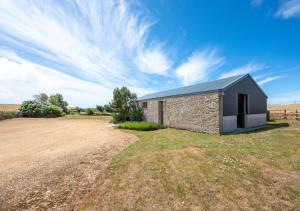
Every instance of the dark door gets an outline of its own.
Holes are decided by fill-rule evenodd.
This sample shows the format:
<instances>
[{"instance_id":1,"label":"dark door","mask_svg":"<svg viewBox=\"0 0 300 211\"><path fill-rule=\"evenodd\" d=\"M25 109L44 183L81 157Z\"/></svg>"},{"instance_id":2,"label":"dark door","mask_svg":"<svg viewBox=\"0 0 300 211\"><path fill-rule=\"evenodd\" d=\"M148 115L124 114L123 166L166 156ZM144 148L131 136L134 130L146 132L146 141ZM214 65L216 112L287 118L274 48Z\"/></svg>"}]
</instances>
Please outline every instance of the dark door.
<instances>
[{"instance_id":1,"label":"dark door","mask_svg":"<svg viewBox=\"0 0 300 211\"><path fill-rule=\"evenodd\" d=\"M158 107L159 119L158 117L159 121L159 124L163 125L163 101L159 101L159 109Z\"/></svg>"},{"instance_id":2,"label":"dark door","mask_svg":"<svg viewBox=\"0 0 300 211\"><path fill-rule=\"evenodd\" d=\"M237 120L237 127L240 128L245 128L245 118L247 111L247 95L245 94L238 94L238 103Z\"/></svg>"}]
</instances>

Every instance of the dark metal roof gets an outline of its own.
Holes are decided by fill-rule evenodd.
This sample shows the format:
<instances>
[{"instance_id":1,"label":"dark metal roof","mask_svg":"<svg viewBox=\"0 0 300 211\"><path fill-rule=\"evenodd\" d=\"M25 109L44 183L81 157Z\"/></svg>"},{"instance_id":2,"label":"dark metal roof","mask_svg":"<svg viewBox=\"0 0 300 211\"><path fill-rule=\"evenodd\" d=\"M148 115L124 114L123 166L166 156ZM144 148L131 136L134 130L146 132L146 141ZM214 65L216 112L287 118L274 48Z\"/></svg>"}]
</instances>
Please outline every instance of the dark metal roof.
<instances>
[{"instance_id":1,"label":"dark metal roof","mask_svg":"<svg viewBox=\"0 0 300 211\"><path fill-rule=\"evenodd\" d=\"M146 95L143 96L138 99L139 101L152 99L170 97L186 95L189 95L199 93L217 91L221 91L225 88L235 83L241 79L249 75L247 74L248 75L243 75L235 76L217 80L206 82L188 86L186 86L170 90L164 91L159 92Z\"/></svg>"}]
</instances>

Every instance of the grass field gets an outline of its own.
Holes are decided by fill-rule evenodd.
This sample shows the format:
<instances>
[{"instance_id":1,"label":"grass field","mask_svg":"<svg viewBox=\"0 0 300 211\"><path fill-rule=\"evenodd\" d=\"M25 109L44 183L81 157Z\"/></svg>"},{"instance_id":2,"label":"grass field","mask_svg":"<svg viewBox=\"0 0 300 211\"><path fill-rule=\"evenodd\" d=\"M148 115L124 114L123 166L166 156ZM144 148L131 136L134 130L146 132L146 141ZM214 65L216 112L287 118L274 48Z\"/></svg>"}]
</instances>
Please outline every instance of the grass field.
<instances>
[{"instance_id":1,"label":"grass field","mask_svg":"<svg viewBox=\"0 0 300 211\"><path fill-rule=\"evenodd\" d=\"M80 205L80 209L125 210L231 210L247 209L256 210L300 210L300 122L280 122L270 124L269 128L244 134L220 136L209 135L174 129L163 129L155 131L127 131L139 137L139 141L131 145L114 158L107 170L105 178L99 179L94 188L84 199Z\"/></svg>"},{"instance_id":2,"label":"grass field","mask_svg":"<svg viewBox=\"0 0 300 211\"><path fill-rule=\"evenodd\" d=\"M123 129L131 130L146 131L156 130L161 128L161 125L157 123L147 122L124 122L126 123L121 123L118 127L118 128Z\"/></svg>"},{"instance_id":3,"label":"grass field","mask_svg":"<svg viewBox=\"0 0 300 211\"><path fill-rule=\"evenodd\" d=\"M268 110L272 111L273 110L293 110L291 111L299 110L300 112L300 104L289 104L287 105L274 105L268 106Z\"/></svg>"},{"instance_id":4,"label":"grass field","mask_svg":"<svg viewBox=\"0 0 300 211\"><path fill-rule=\"evenodd\" d=\"M20 107L20 105L18 104L0 104L0 111L18 111Z\"/></svg>"},{"instance_id":5,"label":"grass field","mask_svg":"<svg viewBox=\"0 0 300 211\"><path fill-rule=\"evenodd\" d=\"M103 115L80 115L76 114L74 115L67 115L63 117L60 118L65 119L80 119L85 120L83 119L87 119L91 120L89 119L100 120L109 121L113 118L111 116Z\"/></svg>"}]
</instances>

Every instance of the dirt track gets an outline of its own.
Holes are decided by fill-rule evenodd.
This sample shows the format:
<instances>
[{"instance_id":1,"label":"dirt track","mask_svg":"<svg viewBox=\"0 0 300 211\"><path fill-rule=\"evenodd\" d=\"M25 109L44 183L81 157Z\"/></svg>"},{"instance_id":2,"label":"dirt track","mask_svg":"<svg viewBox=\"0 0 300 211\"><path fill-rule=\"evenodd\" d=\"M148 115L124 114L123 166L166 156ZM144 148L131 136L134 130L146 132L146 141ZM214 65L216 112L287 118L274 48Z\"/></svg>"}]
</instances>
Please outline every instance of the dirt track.
<instances>
[{"instance_id":1,"label":"dirt track","mask_svg":"<svg viewBox=\"0 0 300 211\"><path fill-rule=\"evenodd\" d=\"M64 209L70 209L82 195L88 191L95 180L96 176L101 177L101 174L113 156L122 149L137 139L134 136L114 129L106 122L98 120L73 120L51 119L13 119L0 122L0 210L31 209L59 208Z\"/></svg>"}]
</instances>

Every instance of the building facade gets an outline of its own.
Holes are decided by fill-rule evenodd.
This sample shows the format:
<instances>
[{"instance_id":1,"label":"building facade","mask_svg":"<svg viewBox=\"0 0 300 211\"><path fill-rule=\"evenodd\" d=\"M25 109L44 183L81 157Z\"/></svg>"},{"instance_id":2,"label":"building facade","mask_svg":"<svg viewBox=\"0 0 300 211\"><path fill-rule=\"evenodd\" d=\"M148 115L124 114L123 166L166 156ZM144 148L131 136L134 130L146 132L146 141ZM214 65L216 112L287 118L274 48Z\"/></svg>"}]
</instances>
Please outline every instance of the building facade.
<instances>
[{"instance_id":1,"label":"building facade","mask_svg":"<svg viewBox=\"0 0 300 211\"><path fill-rule=\"evenodd\" d=\"M249 74L242 76L237 76L218 80L184 87L172 90L150 94L139 98L139 105L144 109L144 120L150 122L156 122L168 127L184 129L212 134L221 134L234 131L240 128L248 128L260 126L266 124L267 97Z\"/></svg>"}]
</instances>

